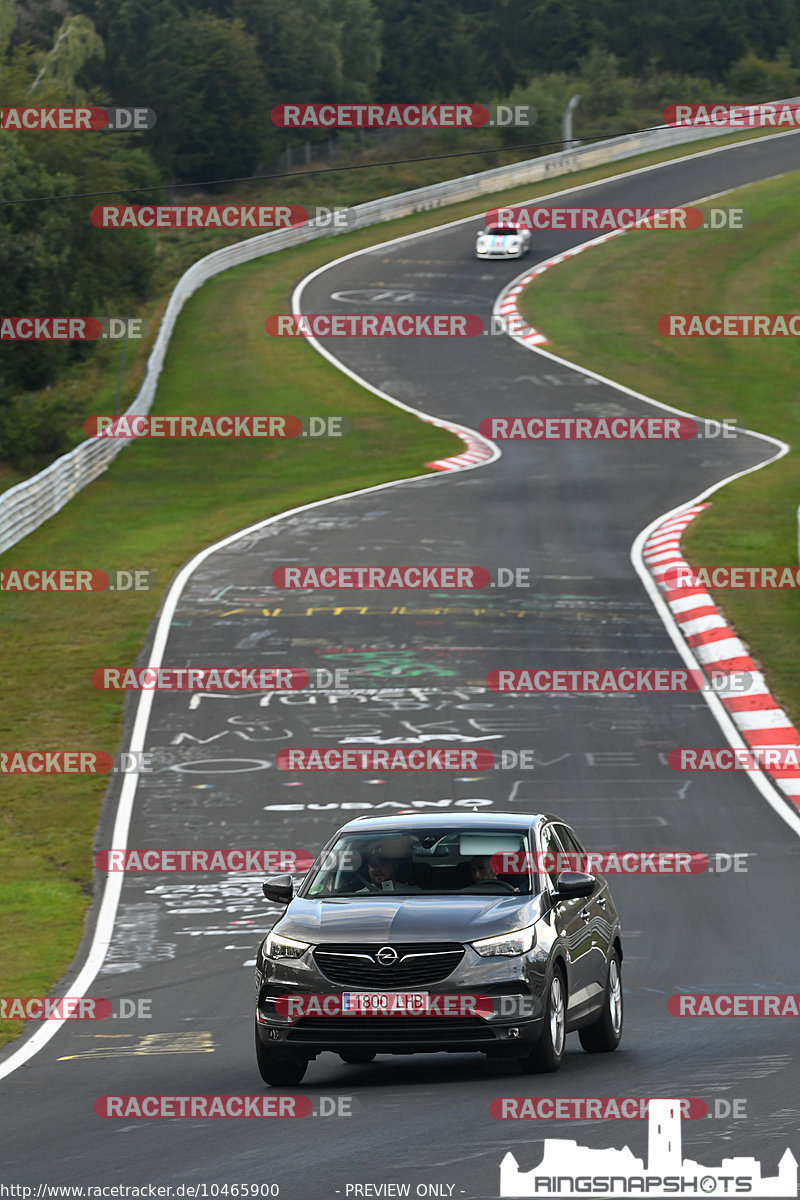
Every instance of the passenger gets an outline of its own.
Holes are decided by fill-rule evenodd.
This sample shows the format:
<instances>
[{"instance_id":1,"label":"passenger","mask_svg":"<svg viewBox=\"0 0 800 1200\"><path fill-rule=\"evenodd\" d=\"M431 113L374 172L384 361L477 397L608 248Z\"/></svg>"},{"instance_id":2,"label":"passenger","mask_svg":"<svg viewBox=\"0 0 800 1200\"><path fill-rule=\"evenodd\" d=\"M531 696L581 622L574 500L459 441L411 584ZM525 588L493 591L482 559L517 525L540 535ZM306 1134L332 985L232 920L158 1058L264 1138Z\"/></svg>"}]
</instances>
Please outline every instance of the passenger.
<instances>
[{"instance_id":1,"label":"passenger","mask_svg":"<svg viewBox=\"0 0 800 1200\"><path fill-rule=\"evenodd\" d=\"M371 891L394 892L419 891L419 886L408 881L412 860L413 841L410 837L398 836L384 839L374 845L365 857L366 872L361 875L364 886L358 889L358 893Z\"/></svg>"}]
</instances>

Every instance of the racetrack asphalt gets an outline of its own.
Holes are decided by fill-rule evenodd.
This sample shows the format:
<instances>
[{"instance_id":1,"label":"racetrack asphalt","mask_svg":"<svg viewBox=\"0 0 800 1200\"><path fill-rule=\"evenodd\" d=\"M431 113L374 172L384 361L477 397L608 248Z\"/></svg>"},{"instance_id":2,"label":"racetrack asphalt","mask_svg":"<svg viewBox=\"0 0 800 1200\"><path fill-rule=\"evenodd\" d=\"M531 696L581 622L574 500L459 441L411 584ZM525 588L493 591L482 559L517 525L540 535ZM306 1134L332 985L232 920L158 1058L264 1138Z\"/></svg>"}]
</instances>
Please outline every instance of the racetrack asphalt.
<instances>
[{"instance_id":1,"label":"racetrack asphalt","mask_svg":"<svg viewBox=\"0 0 800 1200\"><path fill-rule=\"evenodd\" d=\"M280 912L262 899L259 876L127 875L107 959L89 995L151 1000L152 1018L68 1023L26 1064L0 1081L3 1184L278 1184L284 1200L346 1196L348 1184L453 1184L453 1197L497 1196L500 1158L511 1148L525 1169L539 1162L542 1137L565 1137L595 1147L628 1145L646 1158L646 1122L498 1122L488 1112L494 1096L682 1096L745 1101L746 1116L683 1123L684 1152L709 1166L729 1155L756 1156L770 1175L800 1126L797 1025L789 1019L678 1019L667 1014L667 997L678 992L799 992L794 896L800 850L797 836L742 773L677 774L665 759L674 747L726 744L715 718L700 694L502 695L485 688L494 668L683 667L683 663L630 562L630 547L643 527L719 480L773 458L775 445L746 435L727 441L502 442L502 457L476 469L391 485L273 521L214 551L193 573L179 598L162 662L168 666L297 666L349 670L348 689L295 695L156 693L145 745L157 769L140 777L129 839L130 847L299 847L314 851L343 822L360 813L465 808L555 812L574 825L591 849L676 849L746 855L747 870L679 877L608 876L623 923L626 1024L622 1046L613 1056L586 1056L573 1036L560 1074L528 1077L477 1056L381 1057L367 1067L346 1066L330 1054L312 1063L302 1084L281 1093L350 1098L351 1115L283 1120L103 1120L92 1106L106 1094L262 1094L252 1046L252 966L257 942ZM468 339L326 339L325 348L368 383L413 407L473 428L492 415L661 415L644 402L497 336ZM302 291L303 312L471 312L488 321L497 293L524 268L589 238L582 231L535 234L533 253L524 262L477 262L472 251L478 219L372 248L319 272ZM613 206L679 204L800 167L800 138L796 133L702 155L572 192L562 203ZM399 744L533 749L536 769L451 773L288 773L274 766L281 747ZM531 586L468 591L281 591L270 582L276 566L326 563L529 567ZM96 848L111 845L116 782L101 817ZM0 1053L0 1070L19 1045Z\"/></svg>"}]
</instances>

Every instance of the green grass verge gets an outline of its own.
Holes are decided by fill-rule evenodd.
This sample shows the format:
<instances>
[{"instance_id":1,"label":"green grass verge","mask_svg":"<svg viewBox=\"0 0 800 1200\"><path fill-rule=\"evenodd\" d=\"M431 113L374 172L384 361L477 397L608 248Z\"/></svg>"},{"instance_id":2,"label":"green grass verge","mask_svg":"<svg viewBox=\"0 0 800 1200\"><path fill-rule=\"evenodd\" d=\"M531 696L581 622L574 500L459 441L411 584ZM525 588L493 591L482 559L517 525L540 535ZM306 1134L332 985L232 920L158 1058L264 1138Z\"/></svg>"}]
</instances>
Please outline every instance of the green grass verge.
<instances>
[{"instance_id":1,"label":"green grass verge","mask_svg":"<svg viewBox=\"0 0 800 1200\"><path fill-rule=\"evenodd\" d=\"M743 207L752 221L743 231L632 232L558 265L522 293L520 307L527 319L550 339L547 349L654 398L704 417L735 419L744 426L795 445L800 439L800 408L797 383L800 346L791 338L668 338L657 333L656 320L664 313L785 313L799 310L800 234L797 224L800 172L728 193L714 205ZM797 565L797 513L800 491L796 453L792 451L778 462L730 484L713 496L711 505L688 529L682 545L694 565ZM795 591L716 590L714 596L768 678L774 697L800 723L800 599ZM704 480L698 475L696 492L703 490Z\"/></svg>"},{"instance_id":2,"label":"green grass verge","mask_svg":"<svg viewBox=\"0 0 800 1200\"><path fill-rule=\"evenodd\" d=\"M346 416L353 431L339 442L138 442L124 450L111 468L51 520L4 556L2 566L144 568L155 572L158 587L146 593L81 595L3 595L5 677L0 747L29 749L114 748L119 745L123 702L117 694L95 692L87 682L94 666L133 663L165 588L179 566L203 546L258 519L314 499L420 473L427 461L461 451L462 442L383 403L358 387L298 340L277 342L263 334L263 319L268 313L285 311L292 285L315 267L356 248L486 210L494 204L524 199L691 152L681 147L565 176L286 251L229 272L206 284L185 307L171 344L154 411L164 413L287 411ZM73 959L91 893L91 849L104 782L90 777L55 777L44 780L2 777L0 861L4 920L0 929L0 995L45 995ZM85 413L111 411L117 384L118 351L110 346L97 360L70 374L67 384L85 397ZM161 295L144 315L150 322L149 340L129 356L121 400L124 408L136 392L165 297ZM172 257L181 267L215 246L185 237ZM20 1033L20 1023L0 1023L0 1044ZM741 139L742 134L715 139L702 148ZM337 194L338 203L355 203L357 197ZM5 473L0 487L17 481Z\"/></svg>"}]
</instances>

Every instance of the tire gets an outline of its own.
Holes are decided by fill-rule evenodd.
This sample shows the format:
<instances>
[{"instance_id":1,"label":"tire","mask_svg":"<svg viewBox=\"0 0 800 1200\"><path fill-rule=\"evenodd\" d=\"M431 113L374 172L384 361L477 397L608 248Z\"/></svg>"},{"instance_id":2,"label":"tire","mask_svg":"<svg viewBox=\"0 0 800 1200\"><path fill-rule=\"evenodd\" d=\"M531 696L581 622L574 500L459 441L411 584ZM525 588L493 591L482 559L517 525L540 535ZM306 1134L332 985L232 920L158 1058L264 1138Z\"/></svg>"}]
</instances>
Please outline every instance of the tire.
<instances>
[{"instance_id":1,"label":"tire","mask_svg":"<svg viewBox=\"0 0 800 1200\"><path fill-rule=\"evenodd\" d=\"M256 1058L259 1071L264 1082L272 1086L292 1086L300 1083L306 1072L308 1064L308 1059L292 1058L278 1058L273 1054L268 1046L261 1043L257 1026L255 1032Z\"/></svg>"},{"instance_id":2,"label":"tire","mask_svg":"<svg viewBox=\"0 0 800 1200\"><path fill-rule=\"evenodd\" d=\"M545 1008L542 1031L539 1040L528 1055L518 1060L520 1069L524 1074L539 1073L552 1073L560 1068L564 1055L566 1028L566 990L562 968L558 965L554 970L549 986Z\"/></svg>"},{"instance_id":3,"label":"tire","mask_svg":"<svg viewBox=\"0 0 800 1200\"><path fill-rule=\"evenodd\" d=\"M623 1004L621 978L621 968L618 953L614 950L609 961L609 970L602 1012L597 1021L580 1029L579 1038L583 1049L589 1053L600 1053L614 1051L619 1044L622 1036L623 1014Z\"/></svg>"},{"instance_id":4,"label":"tire","mask_svg":"<svg viewBox=\"0 0 800 1200\"><path fill-rule=\"evenodd\" d=\"M365 1065L372 1062L376 1056L376 1052L372 1052L365 1050L352 1049L339 1053L339 1057L347 1064L352 1065Z\"/></svg>"}]
</instances>

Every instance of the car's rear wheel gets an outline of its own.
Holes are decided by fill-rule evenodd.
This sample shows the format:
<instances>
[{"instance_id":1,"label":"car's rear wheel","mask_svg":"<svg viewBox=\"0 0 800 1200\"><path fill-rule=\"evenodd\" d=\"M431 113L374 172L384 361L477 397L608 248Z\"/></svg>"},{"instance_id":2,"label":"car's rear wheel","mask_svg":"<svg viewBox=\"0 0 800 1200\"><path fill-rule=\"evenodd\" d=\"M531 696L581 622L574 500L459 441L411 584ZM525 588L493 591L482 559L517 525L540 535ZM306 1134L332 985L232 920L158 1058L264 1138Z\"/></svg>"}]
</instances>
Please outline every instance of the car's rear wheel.
<instances>
[{"instance_id":1,"label":"car's rear wheel","mask_svg":"<svg viewBox=\"0 0 800 1200\"><path fill-rule=\"evenodd\" d=\"M350 1065L364 1065L373 1061L376 1056L376 1052L371 1052L367 1050L361 1050L353 1049L338 1053L342 1061Z\"/></svg>"},{"instance_id":2,"label":"car's rear wheel","mask_svg":"<svg viewBox=\"0 0 800 1200\"><path fill-rule=\"evenodd\" d=\"M299 1058L283 1058L276 1056L269 1046L262 1043L256 1025L255 1034L256 1057L259 1071L264 1082L272 1086L292 1086L300 1083L306 1072L308 1065L308 1060Z\"/></svg>"},{"instance_id":3,"label":"car's rear wheel","mask_svg":"<svg viewBox=\"0 0 800 1200\"><path fill-rule=\"evenodd\" d=\"M621 968L618 953L613 951L609 963L608 978L602 1011L598 1021L579 1029L579 1038L583 1049L589 1053L601 1053L615 1050L619 1044L622 1036L623 1014L623 1004L621 978Z\"/></svg>"},{"instance_id":4,"label":"car's rear wheel","mask_svg":"<svg viewBox=\"0 0 800 1200\"><path fill-rule=\"evenodd\" d=\"M558 1070L563 1060L566 1030L566 991L562 969L557 966L553 973L547 995L542 1031L539 1039L528 1055L517 1060L523 1073L550 1073Z\"/></svg>"}]
</instances>

